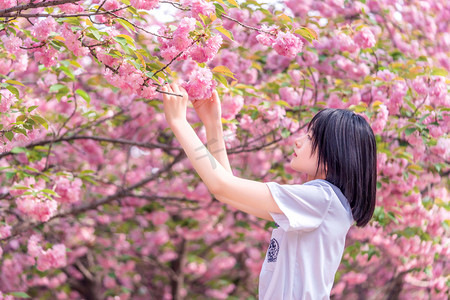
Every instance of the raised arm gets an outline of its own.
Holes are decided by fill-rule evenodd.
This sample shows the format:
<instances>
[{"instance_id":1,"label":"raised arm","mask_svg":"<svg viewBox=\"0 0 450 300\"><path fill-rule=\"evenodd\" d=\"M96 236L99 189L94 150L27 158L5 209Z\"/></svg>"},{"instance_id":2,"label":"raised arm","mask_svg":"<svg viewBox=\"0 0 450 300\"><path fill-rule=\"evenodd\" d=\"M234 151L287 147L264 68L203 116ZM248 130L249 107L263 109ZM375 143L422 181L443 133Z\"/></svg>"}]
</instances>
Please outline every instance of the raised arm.
<instances>
[{"instance_id":1,"label":"raised arm","mask_svg":"<svg viewBox=\"0 0 450 300\"><path fill-rule=\"evenodd\" d=\"M263 183L242 179L232 175L226 152L221 155L217 155L229 169L227 170L210 152L202 143L192 128L186 120L187 95L184 90L175 84L163 87L163 91L179 94L184 94L184 98L164 94L164 110L166 118L176 137L185 151L188 158L199 175L210 191L215 195L218 200L233 206L240 210L268 220L272 220L268 212L282 213L273 199L268 187ZM223 139L222 128L220 124L220 129L216 128L209 128L208 132L217 134L217 143L215 147L222 145L225 152L225 145ZM213 154L219 154L219 152Z\"/></svg>"}]
</instances>

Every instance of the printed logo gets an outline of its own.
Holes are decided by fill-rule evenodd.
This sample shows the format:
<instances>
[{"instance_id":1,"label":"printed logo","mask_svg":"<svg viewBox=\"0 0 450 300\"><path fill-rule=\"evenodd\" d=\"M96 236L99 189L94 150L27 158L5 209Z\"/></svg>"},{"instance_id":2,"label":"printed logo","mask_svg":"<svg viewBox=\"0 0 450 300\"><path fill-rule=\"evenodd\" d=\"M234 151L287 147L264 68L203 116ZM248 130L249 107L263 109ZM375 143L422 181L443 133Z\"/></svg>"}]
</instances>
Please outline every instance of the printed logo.
<instances>
[{"instance_id":1,"label":"printed logo","mask_svg":"<svg viewBox=\"0 0 450 300\"><path fill-rule=\"evenodd\" d=\"M269 245L268 252L267 256L268 262L276 262L279 250L279 245L278 241L274 238L272 238Z\"/></svg>"}]
</instances>

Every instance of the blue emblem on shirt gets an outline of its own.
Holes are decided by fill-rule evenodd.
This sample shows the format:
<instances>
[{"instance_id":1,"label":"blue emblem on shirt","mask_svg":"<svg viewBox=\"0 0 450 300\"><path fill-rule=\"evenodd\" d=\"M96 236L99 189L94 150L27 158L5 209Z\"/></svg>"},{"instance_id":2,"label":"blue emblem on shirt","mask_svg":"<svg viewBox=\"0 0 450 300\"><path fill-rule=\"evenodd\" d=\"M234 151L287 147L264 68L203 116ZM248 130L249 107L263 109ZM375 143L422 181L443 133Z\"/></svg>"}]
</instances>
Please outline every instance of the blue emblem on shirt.
<instances>
[{"instance_id":1,"label":"blue emblem on shirt","mask_svg":"<svg viewBox=\"0 0 450 300\"><path fill-rule=\"evenodd\" d=\"M279 251L279 245L278 241L274 238L272 238L270 242L268 250L267 257L268 262L276 262L278 253Z\"/></svg>"}]
</instances>

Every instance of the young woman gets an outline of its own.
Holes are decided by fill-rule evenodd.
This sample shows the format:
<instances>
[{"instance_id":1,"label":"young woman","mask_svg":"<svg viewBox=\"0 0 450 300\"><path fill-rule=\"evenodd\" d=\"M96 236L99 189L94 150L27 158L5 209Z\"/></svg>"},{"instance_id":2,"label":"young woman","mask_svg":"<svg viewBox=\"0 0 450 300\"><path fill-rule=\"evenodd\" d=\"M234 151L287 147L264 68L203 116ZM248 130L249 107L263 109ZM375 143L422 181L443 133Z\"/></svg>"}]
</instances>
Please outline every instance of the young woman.
<instances>
[{"instance_id":1,"label":"young woman","mask_svg":"<svg viewBox=\"0 0 450 300\"><path fill-rule=\"evenodd\" d=\"M376 144L374 134L365 119L348 110L326 109L315 115L308 127L308 133L296 139L294 145L294 156L291 162L292 169L308 174L308 181L301 185L280 185L274 182L264 183L244 179L233 176L225 149L221 121L220 99L215 91L211 100L193 101L194 107L206 128L207 139L216 141L207 150L185 118L188 99L186 91L175 83L163 86L162 91L183 95L182 97L164 94L164 110L167 121L195 169L212 194L220 201L257 217L276 222L279 227L273 231L266 257L261 270L259 288L259 299L276 300L291 299L314 300L329 299L335 275L343 253L346 234L354 221L358 227L366 225L372 217L375 206L376 184Z\"/></svg>"}]
</instances>

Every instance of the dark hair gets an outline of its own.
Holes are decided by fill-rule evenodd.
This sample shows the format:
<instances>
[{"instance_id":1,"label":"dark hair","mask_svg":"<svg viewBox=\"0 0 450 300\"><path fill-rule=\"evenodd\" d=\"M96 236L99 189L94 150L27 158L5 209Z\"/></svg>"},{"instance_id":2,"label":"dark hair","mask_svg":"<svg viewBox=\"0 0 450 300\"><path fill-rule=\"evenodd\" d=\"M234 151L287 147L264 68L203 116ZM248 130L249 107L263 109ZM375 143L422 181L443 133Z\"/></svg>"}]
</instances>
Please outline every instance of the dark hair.
<instances>
[{"instance_id":1,"label":"dark hair","mask_svg":"<svg viewBox=\"0 0 450 300\"><path fill-rule=\"evenodd\" d=\"M348 200L351 207L353 218L356 222L356 226L365 226L370 220L374 212L376 200L376 170L377 166L376 143L374 134L369 124L362 116L358 115L351 111L342 109L324 109L316 114L308 125L308 131L312 132L312 150L314 154L317 150L318 158L318 166L325 166L326 180L339 188Z\"/></svg>"}]
</instances>

